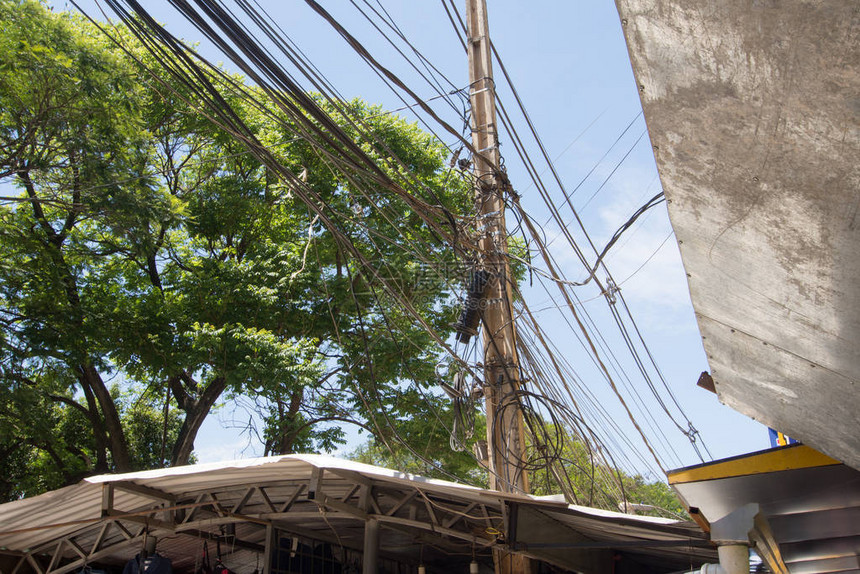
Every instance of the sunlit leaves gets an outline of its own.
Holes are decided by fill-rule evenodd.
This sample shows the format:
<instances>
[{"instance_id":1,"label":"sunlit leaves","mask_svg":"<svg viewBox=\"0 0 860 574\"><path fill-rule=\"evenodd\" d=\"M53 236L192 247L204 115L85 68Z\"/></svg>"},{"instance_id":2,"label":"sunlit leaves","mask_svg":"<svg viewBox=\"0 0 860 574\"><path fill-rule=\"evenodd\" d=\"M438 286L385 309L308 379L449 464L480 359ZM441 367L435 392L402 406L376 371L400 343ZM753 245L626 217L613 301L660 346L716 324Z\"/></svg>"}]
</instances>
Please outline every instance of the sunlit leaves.
<instances>
[{"instance_id":1,"label":"sunlit leaves","mask_svg":"<svg viewBox=\"0 0 860 574\"><path fill-rule=\"evenodd\" d=\"M220 402L241 400L257 413L267 453L334 448L344 440L343 423L378 429L390 423L423 440L420 429L409 430L411 413L419 406L409 385L426 389L435 383L436 342L402 305L407 301L427 324L444 335L457 313L449 284L462 280L450 250L403 199L373 178L349 170L300 137L292 121L260 110L243 93L227 90L223 96L280 163L307 182L339 234L338 239L277 175L248 153L246 147L203 116L183 84L166 85L157 63L120 28L110 29L139 60L133 60L85 20L66 14L52 14L39 2L0 0L0 180L9 200L0 207L0 308L5 428L0 444L24 444L37 472L54 478L34 488L47 488L90 472L114 470L122 459L130 469L186 461L201 421ZM449 212L453 222L469 209L471 194L459 178L450 179L446 170L448 150L416 126L359 101L335 104L316 98L390 179L414 191L416 199ZM263 102L264 94L248 86L244 89ZM27 422L43 412L51 414L31 425Z\"/></svg>"}]
</instances>

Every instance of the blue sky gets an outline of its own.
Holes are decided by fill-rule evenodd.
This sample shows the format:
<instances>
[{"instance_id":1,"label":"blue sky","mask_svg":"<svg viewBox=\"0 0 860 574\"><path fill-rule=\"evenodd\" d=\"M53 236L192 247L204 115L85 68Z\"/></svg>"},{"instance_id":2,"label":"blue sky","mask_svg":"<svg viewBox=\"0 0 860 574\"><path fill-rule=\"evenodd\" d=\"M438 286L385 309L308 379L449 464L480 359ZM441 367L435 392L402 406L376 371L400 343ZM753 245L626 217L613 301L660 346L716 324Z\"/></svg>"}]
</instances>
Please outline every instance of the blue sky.
<instances>
[{"instance_id":1,"label":"blue sky","mask_svg":"<svg viewBox=\"0 0 860 574\"><path fill-rule=\"evenodd\" d=\"M573 189L596 164L596 169L572 198L596 244L602 246L641 204L661 189L627 52L614 2L607 0L579 2L492 0L489 7L491 36L567 189ZM714 395L696 387L697 377L708 368L689 298L685 275L664 203L648 212L619 242L606 260L671 388L717 459L767 447L767 429L721 404ZM392 110L403 105L304 2L295 0L259 1L345 97L359 97ZM466 58L439 1L383 0L383 4L412 43L459 88L468 85ZM525 296L559 346L572 361L584 365L580 375L627 433L634 432L604 381L590 371L554 306L559 303L540 289L524 286ZM347 1L325 2L326 7L386 65L399 74L420 96L429 97L434 94L374 32ZM259 454L259 449L234 429L223 427L236 414L227 406L204 425L195 450L202 462ZM518 162L511 143L502 139L502 150L511 179L527 210L540 222L546 221L545 209ZM175 34L191 41L201 41L199 34L159 0L144 3ZM595 289L583 287L580 296L601 326L607 319L606 306ZM565 265L568 278L581 279L586 274L559 240L552 245L556 256ZM669 436L683 466L699 462L677 431ZM221 59L202 41L199 49L212 60ZM630 122L632 126L604 160L600 161ZM511 112L515 101L500 87L502 99ZM559 234L559 229L550 225L544 229L549 239ZM82 4L91 15L99 14L92 2ZM616 345L610 324L600 327ZM516 129L525 134L525 125L519 122ZM528 152L538 157L534 145Z\"/></svg>"}]
</instances>

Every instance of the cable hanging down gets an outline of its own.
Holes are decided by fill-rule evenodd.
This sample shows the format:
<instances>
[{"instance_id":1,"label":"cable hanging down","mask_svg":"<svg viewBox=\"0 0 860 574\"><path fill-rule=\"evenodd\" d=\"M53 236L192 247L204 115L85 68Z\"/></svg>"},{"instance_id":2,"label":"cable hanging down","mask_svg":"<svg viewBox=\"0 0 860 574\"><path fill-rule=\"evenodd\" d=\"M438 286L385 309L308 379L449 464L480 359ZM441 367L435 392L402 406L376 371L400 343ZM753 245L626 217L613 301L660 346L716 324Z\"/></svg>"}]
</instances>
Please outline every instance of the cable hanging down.
<instances>
[{"instance_id":1,"label":"cable hanging down","mask_svg":"<svg viewBox=\"0 0 860 574\"><path fill-rule=\"evenodd\" d=\"M488 279L474 269L479 220L474 213L464 217L450 213L432 189L413 177L406 163L383 144L364 120L353 114L327 79L265 14L246 0L236 0L239 8L268 40L268 48L220 1L170 2L258 86L261 92L247 90L165 32L135 0L105 0L163 69L152 71L154 84L165 70L195 97L188 104L221 126L285 184L308 209L310 218L321 223L355 264L354 272L367 274L379 287L375 304L384 318L395 312L411 317L453 362L463 377L444 383L457 414L450 430L452 447L462 448L473 428L474 394L465 377L480 383L480 364L466 355L480 326L480 309ZM516 217L527 246L537 246L536 258L511 254L510 261L549 283L562 302L560 314L574 335L570 344L579 344L595 366L598 379L605 379L660 468L676 454L629 376L573 289L595 283L608 302L613 321L643 389L698 450L702 440L675 398L606 265L606 257L643 214L664 201L662 193L655 195L618 228L603 248L598 251L570 199L577 188L568 193L494 47L495 56L546 169L541 171L517 131L517 121L504 110L504 97L499 100L500 119L552 220L587 274L580 282L567 279L545 238L545 228L537 223L512 189L499 190L501 198ZM519 379L528 380L528 388L503 399L504 409L517 407L525 410L529 437L535 450L517 464L518 472L546 471L564 485L563 471L572 464L563 450L573 441L580 441L599 467L612 468L638 450L595 396L586 381L551 342L514 283L516 313L522 340L518 350L523 359ZM467 123L466 113L458 108L463 92L419 51L383 8L352 0L353 7L396 47L397 52L436 94L424 100L314 0L305 2L326 21L405 104L424 123L447 135L469 158L452 157L448 176L470 179L464 172L469 162L483 156L454 125ZM260 143L223 96L226 91L234 94L311 145L326 167L337 172L356 194L355 202L383 215L396 230L399 214L380 200L382 193L396 199L425 224L433 239L385 236L363 224L359 212L343 212L328 202L279 161L273 150ZM368 245L396 244L459 294L464 304L451 343L412 303L402 287L387 279L386 265L356 247L351 229L368 237ZM541 177L548 169L571 214L594 255L586 256ZM443 245L453 250L463 275L451 278L445 263L427 254ZM455 5L441 2L459 40L463 42L462 21ZM603 476L613 498L624 498L623 484L609 475ZM296 75L303 76L328 107L309 96ZM438 100L458 121L450 121L430 103ZM570 499L579 500L583 495L570 484L562 487ZM370 408L375 393L361 392ZM385 310L382 298L396 306ZM294 73L285 69L284 60L296 69ZM374 423L382 431L384 416ZM511 231L497 241L510 241Z\"/></svg>"}]
</instances>

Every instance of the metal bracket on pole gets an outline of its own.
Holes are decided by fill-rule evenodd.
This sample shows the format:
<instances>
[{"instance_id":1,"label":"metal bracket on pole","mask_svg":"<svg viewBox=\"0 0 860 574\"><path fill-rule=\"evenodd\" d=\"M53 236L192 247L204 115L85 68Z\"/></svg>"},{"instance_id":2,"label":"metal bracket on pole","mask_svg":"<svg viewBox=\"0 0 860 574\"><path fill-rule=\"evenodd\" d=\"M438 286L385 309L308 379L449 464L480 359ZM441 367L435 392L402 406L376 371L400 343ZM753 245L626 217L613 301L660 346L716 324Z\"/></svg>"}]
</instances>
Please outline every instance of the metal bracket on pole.
<instances>
[{"instance_id":1,"label":"metal bracket on pole","mask_svg":"<svg viewBox=\"0 0 860 574\"><path fill-rule=\"evenodd\" d=\"M755 517L759 512L759 505L756 503L749 503L736 509L722 518L716 521L711 523L711 541L718 545L731 544L745 544L749 545L749 533L754 527L754 521Z\"/></svg>"},{"instance_id":2,"label":"metal bracket on pole","mask_svg":"<svg viewBox=\"0 0 860 574\"><path fill-rule=\"evenodd\" d=\"M729 514L711 524L711 540L718 545L718 553L720 561L720 569L725 574L746 574L749 570L749 557L750 533L755 527L755 519L759 512L759 505L755 503L749 503L736 509Z\"/></svg>"}]
</instances>

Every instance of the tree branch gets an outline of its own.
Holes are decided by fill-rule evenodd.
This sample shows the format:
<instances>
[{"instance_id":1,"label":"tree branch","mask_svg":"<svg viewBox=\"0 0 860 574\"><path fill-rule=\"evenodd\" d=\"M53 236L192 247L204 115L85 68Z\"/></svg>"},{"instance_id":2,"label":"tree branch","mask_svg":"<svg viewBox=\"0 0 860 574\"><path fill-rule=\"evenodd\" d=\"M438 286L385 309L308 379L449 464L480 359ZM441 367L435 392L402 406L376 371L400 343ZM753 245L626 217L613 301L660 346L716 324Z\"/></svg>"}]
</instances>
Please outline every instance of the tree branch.
<instances>
[{"instance_id":1,"label":"tree branch","mask_svg":"<svg viewBox=\"0 0 860 574\"><path fill-rule=\"evenodd\" d=\"M208 383L197 400L187 402L186 416L180 429L174 448L172 459L172 466L188 464L192 453L195 440L200 427L213 406L226 387L227 381L225 376L217 376Z\"/></svg>"},{"instance_id":2,"label":"tree branch","mask_svg":"<svg viewBox=\"0 0 860 574\"><path fill-rule=\"evenodd\" d=\"M57 234L48 221L43 210L33 183L27 169L20 169L16 172L23 185L31 204L35 218L39 222L40 226L52 242L56 240Z\"/></svg>"},{"instance_id":3,"label":"tree branch","mask_svg":"<svg viewBox=\"0 0 860 574\"><path fill-rule=\"evenodd\" d=\"M181 376L172 376L167 379L167 383L180 408L186 411L192 408L190 396L183 387L181 381ZM183 375L188 375L184 371Z\"/></svg>"},{"instance_id":4,"label":"tree branch","mask_svg":"<svg viewBox=\"0 0 860 574\"><path fill-rule=\"evenodd\" d=\"M75 224L78 210L75 206L79 204L81 196L80 189L80 175L76 160L76 155L72 149L69 154L69 161L73 176L72 181L72 206L69 210L63 226L63 230L59 233L60 241L64 240Z\"/></svg>"}]
</instances>

